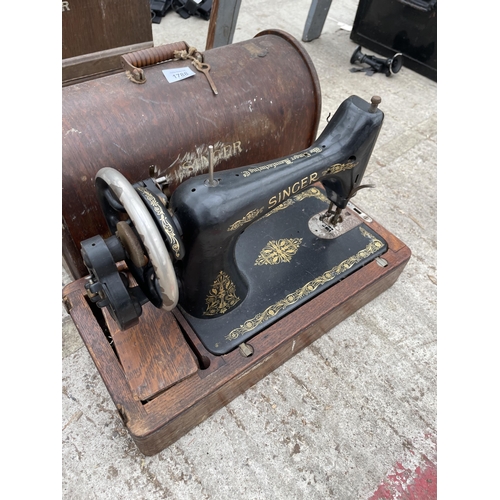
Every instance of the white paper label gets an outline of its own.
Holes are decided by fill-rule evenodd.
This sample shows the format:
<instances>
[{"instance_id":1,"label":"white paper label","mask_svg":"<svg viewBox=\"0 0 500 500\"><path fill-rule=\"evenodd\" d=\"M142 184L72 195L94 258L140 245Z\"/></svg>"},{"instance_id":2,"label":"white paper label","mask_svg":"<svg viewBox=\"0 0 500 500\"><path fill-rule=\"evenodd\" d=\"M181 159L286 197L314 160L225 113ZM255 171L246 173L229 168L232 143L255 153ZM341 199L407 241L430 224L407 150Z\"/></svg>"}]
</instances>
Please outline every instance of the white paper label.
<instances>
[{"instance_id":1,"label":"white paper label","mask_svg":"<svg viewBox=\"0 0 500 500\"><path fill-rule=\"evenodd\" d=\"M180 81L187 78L195 75L194 71L188 67L181 68L169 69L162 70L162 71L169 83Z\"/></svg>"}]
</instances>

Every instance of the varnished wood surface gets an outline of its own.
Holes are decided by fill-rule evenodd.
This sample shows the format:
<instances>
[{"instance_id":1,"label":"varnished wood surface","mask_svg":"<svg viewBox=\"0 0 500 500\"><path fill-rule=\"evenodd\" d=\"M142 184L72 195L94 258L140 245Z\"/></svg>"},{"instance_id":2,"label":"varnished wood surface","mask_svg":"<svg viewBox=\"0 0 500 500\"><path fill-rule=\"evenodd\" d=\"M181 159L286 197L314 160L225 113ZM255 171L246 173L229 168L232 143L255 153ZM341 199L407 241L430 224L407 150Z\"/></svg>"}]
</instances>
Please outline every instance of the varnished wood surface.
<instances>
[{"instance_id":1,"label":"varnished wood surface","mask_svg":"<svg viewBox=\"0 0 500 500\"><path fill-rule=\"evenodd\" d=\"M140 401L146 401L173 385L196 373L199 368L195 357L185 340L177 322L172 314L161 310L148 303L144 305L140 323L124 331L120 330L116 323L110 316L107 310L102 310L120 362L133 394Z\"/></svg>"},{"instance_id":2,"label":"varnished wood surface","mask_svg":"<svg viewBox=\"0 0 500 500\"><path fill-rule=\"evenodd\" d=\"M149 0L101 0L97 2L90 0L79 0L75 1L63 2L62 15L62 59L72 58L86 54L96 53L110 49L147 42L152 42L153 37L152 32L150 7Z\"/></svg>"},{"instance_id":3,"label":"varnished wood surface","mask_svg":"<svg viewBox=\"0 0 500 500\"><path fill-rule=\"evenodd\" d=\"M121 70L120 55L128 52L140 50L153 46L153 38L149 0L101 0L97 2L90 0L63 2L62 15L62 81L63 87L91 79L108 75Z\"/></svg>"},{"instance_id":4,"label":"varnished wood surface","mask_svg":"<svg viewBox=\"0 0 500 500\"><path fill-rule=\"evenodd\" d=\"M204 59L211 67L210 72L219 92L215 96L205 76L200 73L174 84L168 83L161 70L190 66L186 61L172 61L145 68L146 82L141 85L134 84L122 73L64 87L62 94L62 177L63 255L75 279L86 274L79 252L80 242L97 234L107 237L108 230L95 193L94 179L100 168L114 166L132 183L148 177L150 165L154 165L172 180L169 187L173 191L182 180L206 170L208 163L208 145L214 145L215 169L221 170L249 165L281 157L308 148L315 139L321 111L321 92L316 72L309 57L297 41L288 39L282 32L267 33L263 36L204 52Z\"/></svg>"},{"instance_id":5,"label":"varnished wood surface","mask_svg":"<svg viewBox=\"0 0 500 500\"><path fill-rule=\"evenodd\" d=\"M153 41L144 42L125 46L64 59L62 63L62 83L63 87L110 75L117 73L123 73L121 61L121 55L142 50L153 47Z\"/></svg>"},{"instance_id":6,"label":"varnished wood surface","mask_svg":"<svg viewBox=\"0 0 500 500\"><path fill-rule=\"evenodd\" d=\"M369 225L387 241L389 249L382 257L388 262L384 268L374 261L315 298L256 336L249 342L255 351L251 357L245 358L236 350L224 356L216 357L205 351L178 311L174 313L185 332L204 369L172 386L145 404L137 401L127 381L125 373L92 313L83 295L84 280L75 281L64 289L64 297L72 317L90 353L131 436L142 453L146 455L154 455L169 445L254 384L388 288L395 282L409 260L411 253L408 247L374 221ZM146 335L151 327L144 324L142 332Z\"/></svg>"}]
</instances>

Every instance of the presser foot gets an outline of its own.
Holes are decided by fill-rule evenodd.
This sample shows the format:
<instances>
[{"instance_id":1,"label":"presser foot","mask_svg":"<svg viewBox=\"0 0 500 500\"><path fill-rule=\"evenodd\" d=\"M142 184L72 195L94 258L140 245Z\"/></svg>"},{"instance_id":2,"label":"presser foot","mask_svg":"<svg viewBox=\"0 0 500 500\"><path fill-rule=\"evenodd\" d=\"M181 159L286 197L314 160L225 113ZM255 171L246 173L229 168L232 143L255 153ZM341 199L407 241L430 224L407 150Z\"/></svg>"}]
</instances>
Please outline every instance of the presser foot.
<instances>
[{"instance_id":1,"label":"presser foot","mask_svg":"<svg viewBox=\"0 0 500 500\"><path fill-rule=\"evenodd\" d=\"M330 205L327 211L320 215L320 220L323 221L327 221L331 226L335 226L339 223L342 222L342 209L339 207L336 208L335 212L332 211L333 206L334 206L333 202L330 202Z\"/></svg>"},{"instance_id":2,"label":"presser foot","mask_svg":"<svg viewBox=\"0 0 500 500\"><path fill-rule=\"evenodd\" d=\"M309 230L317 237L323 239L334 239L349 231L361 223L359 219L346 210L342 214L338 213L337 222L333 223L334 219L333 214L326 212L322 212L318 213L309 219L308 224Z\"/></svg>"}]
</instances>

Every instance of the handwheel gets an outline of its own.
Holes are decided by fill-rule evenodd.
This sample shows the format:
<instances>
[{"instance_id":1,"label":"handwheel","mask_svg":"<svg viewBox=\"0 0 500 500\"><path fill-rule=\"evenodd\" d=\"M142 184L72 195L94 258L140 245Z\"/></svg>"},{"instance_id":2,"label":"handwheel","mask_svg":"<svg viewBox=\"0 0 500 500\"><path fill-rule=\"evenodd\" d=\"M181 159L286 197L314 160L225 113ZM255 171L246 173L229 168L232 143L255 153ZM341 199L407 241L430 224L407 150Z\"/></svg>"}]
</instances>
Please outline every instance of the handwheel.
<instances>
[{"instance_id":1,"label":"handwheel","mask_svg":"<svg viewBox=\"0 0 500 500\"><path fill-rule=\"evenodd\" d=\"M110 188L125 211L128 215L141 239L154 270L158 283L159 290L162 301L161 308L170 311L177 305L179 294L176 275L169 254L156 225L143 202L138 194L126 178L118 171L108 166L98 171L96 175L96 184L101 193L101 202L107 203L104 194L106 185ZM103 211L111 231L115 233L120 219L113 211L117 207L107 207L112 209Z\"/></svg>"}]
</instances>

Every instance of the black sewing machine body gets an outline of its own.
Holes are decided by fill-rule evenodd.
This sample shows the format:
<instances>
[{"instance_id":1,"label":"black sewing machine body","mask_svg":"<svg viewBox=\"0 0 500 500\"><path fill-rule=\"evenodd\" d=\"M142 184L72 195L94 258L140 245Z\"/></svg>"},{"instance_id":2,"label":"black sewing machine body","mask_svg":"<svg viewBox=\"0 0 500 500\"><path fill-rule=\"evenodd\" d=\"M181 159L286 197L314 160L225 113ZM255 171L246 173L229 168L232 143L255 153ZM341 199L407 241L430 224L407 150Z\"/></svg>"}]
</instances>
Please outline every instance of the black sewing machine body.
<instances>
[{"instance_id":1,"label":"black sewing machine body","mask_svg":"<svg viewBox=\"0 0 500 500\"><path fill-rule=\"evenodd\" d=\"M215 267L209 266L215 277L202 296L203 313L201 317L194 316L180 303L180 309L207 349L214 354L225 354L263 330L284 316L386 251L387 246L384 240L362 223L361 219L349 211L345 211L343 224L348 225L348 230L332 239L319 238L309 228L310 214L324 214L329 203L323 190L317 187L312 187L291 198L285 207L259 219L240 235L235 246L232 262L239 274L238 278L243 285L241 294L238 290L231 267L217 272Z\"/></svg>"},{"instance_id":2,"label":"black sewing machine body","mask_svg":"<svg viewBox=\"0 0 500 500\"><path fill-rule=\"evenodd\" d=\"M141 305L149 300L156 306L170 310L177 305L206 348L213 354L226 354L296 308L376 258L387 250L387 243L363 222L363 218L347 208L350 199L362 187L361 182L383 121L383 114L377 107L378 101L373 99L371 104L353 95L343 102L320 136L310 148L287 157L236 169L193 177L179 186L167 202L160 185L148 179L133 186L155 223L172 259L171 266L175 275L175 293L166 293L158 278L162 266L148 258L144 264L131 257L134 245L123 244L127 237L112 237L104 242L98 237L82 242L82 255L92 275L87 289L101 307L107 307L121 326L127 329L140 315ZM106 177L97 175L98 196L112 234L116 234L123 220L139 235L145 255L151 257L150 243L139 227L143 222L128 219L121 192ZM111 270L111 261L125 260L139 286L134 287L121 275ZM107 278L93 251L95 245L103 249L109 272Z\"/></svg>"}]
</instances>

